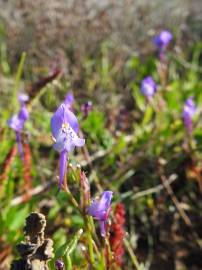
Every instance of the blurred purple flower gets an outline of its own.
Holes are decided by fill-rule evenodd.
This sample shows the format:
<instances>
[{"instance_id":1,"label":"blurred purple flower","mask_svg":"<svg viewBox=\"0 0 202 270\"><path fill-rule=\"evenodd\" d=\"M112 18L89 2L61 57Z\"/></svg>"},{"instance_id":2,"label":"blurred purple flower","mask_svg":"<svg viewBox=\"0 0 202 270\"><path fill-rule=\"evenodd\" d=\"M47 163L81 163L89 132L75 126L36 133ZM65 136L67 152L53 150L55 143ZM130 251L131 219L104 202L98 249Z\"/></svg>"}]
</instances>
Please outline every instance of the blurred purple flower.
<instances>
[{"instance_id":1,"label":"blurred purple flower","mask_svg":"<svg viewBox=\"0 0 202 270\"><path fill-rule=\"evenodd\" d=\"M152 77L150 76L148 76L144 78L141 82L141 90L142 94L146 97L152 97L156 91L157 90L157 86Z\"/></svg>"},{"instance_id":2,"label":"blurred purple flower","mask_svg":"<svg viewBox=\"0 0 202 270\"><path fill-rule=\"evenodd\" d=\"M194 101L193 102L193 97L189 97L185 102L183 109L182 116L184 124L185 127L189 134L193 133L192 132L193 127L192 123L192 119L196 111L196 107Z\"/></svg>"},{"instance_id":3,"label":"blurred purple flower","mask_svg":"<svg viewBox=\"0 0 202 270\"><path fill-rule=\"evenodd\" d=\"M59 107L51 119L51 129L54 141L55 142L53 146L56 151L60 152L60 168L59 189L60 189L62 185L65 173L67 163L68 153L69 153L74 150L75 146L80 147L81 147L85 144L85 140L78 137L79 126L78 123L76 116L71 112L69 108L69 104L66 104L64 101Z\"/></svg>"},{"instance_id":4,"label":"blurred purple flower","mask_svg":"<svg viewBox=\"0 0 202 270\"><path fill-rule=\"evenodd\" d=\"M26 107L26 103L29 99L29 97L25 94L20 94L18 98L18 100L20 104L21 107L19 113L17 114L12 116L8 121L8 126L14 130L16 134L16 141L18 145L18 151L22 159L23 157L23 151L21 134L24 127L24 125L26 121L29 117L29 113Z\"/></svg>"},{"instance_id":5,"label":"blurred purple flower","mask_svg":"<svg viewBox=\"0 0 202 270\"><path fill-rule=\"evenodd\" d=\"M57 259L55 262L55 266L56 270L63 270L65 266L64 262L60 259Z\"/></svg>"},{"instance_id":6,"label":"blurred purple flower","mask_svg":"<svg viewBox=\"0 0 202 270\"><path fill-rule=\"evenodd\" d=\"M94 200L91 205L87 208L87 213L99 221L100 226L101 230L101 235L104 237L106 235L106 231L107 219L108 219L111 207L111 201L113 192L111 191L104 191L101 196L100 200Z\"/></svg>"},{"instance_id":7,"label":"blurred purple flower","mask_svg":"<svg viewBox=\"0 0 202 270\"><path fill-rule=\"evenodd\" d=\"M165 49L168 44L169 44L173 37L171 32L167 31L168 30L164 30L160 32L159 35L155 36L153 40L154 44L156 45L158 49L162 50Z\"/></svg>"},{"instance_id":8,"label":"blurred purple flower","mask_svg":"<svg viewBox=\"0 0 202 270\"><path fill-rule=\"evenodd\" d=\"M27 101L28 103L29 98L27 94L21 93L20 95L19 93L18 100L21 106L25 105L26 103Z\"/></svg>"},{"instance_id":9,"label":"blurred purple flower","mask_svg":"<svg viewBox=\"0 0 202 270\"><path fill-rule=\"evenodd\" d=\"M85 102L87 103L82 104L81 108L82 114L83 112L84 117L87 117L89 113L92 109L92 102L90 101Z\"/></svg>"},{"instance_id":10,"label":"blurred purple flower","mask_svg":"<svg viewBox=\"0 0 202 270\"><path fill-rule=\"evenodd\" d=\"M68 107L71 111L73 106L74 100L74 96L72 91L68 92L65 98L65 101L64 102L67 107Z\"/></svg>"}]
</instances>

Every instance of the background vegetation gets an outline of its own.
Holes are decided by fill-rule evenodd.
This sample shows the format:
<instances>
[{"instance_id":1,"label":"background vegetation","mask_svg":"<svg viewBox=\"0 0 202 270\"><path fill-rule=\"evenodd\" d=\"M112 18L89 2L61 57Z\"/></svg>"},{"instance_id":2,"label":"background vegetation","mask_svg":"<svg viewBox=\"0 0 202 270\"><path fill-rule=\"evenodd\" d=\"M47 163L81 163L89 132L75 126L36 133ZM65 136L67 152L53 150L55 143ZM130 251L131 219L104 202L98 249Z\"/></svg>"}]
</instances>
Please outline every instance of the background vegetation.
<instances>
[{"instance_id":1,"label":"background vegetation","mask_svg":"<svg viewBox=\"0 0 202 270\"><path fill-rule=\"evenodd\" d=\"M125 247L122 269L134 269L133 258L134 253L144 269L187 269L191 270L202 269L201 250L202 203L201 199L202 185L202 147L202 123L201 118L202 98L201 59L202 53L201 33L200 1L138 1L48 1L37 0L33 1L0 1L0 94L0 142L0 269L9 269L10 261L17 256L15 247L23 238L22 230L25 219L30 212L37 211L45 214L47 218L46 235L53 239L55 253L64 244L69 242L71 238L83 225L83 220L72 205L69 197L63 192L57 193L58 155L52 148L50 125L50 118L69 90L73 91L75 98L74 108L86 141L85 151L78 150L70 157L74 168L79 163L90 181L92 196L100 194L97 188L100 184L103 190L112 190L114 194L112 208L120 201L124 204L126 213L125 220L125 237L131 245ZM22 91L28 93L31 99L29 106L30 116L25 129L28 133L30 149L28 169L26 170L20 158L15 151L15 134L7 125L7 120L18 111L17 94ZM165 65L161 65L155 48L152 42L153 35L164 29L168 29L173 33L174 37L166 53L167 60ZM185 100L192 95L198 109L194 119L194 129L191 138L187 135L182 119L182 111ZM141 79L150 74L159 86L152 102L148 103L140 91ZM88 117L84 117L81 110L82 104L90 100L94 106ZM81 267L83 260L77 249L71 256L73 266ZM69 186L73 194L78 196L75 185L70 176ZM50 80L50 73L55 71L57 66L61 74ZM49 266L54 269L53 262Z\"/></svg>"}]
</instances>

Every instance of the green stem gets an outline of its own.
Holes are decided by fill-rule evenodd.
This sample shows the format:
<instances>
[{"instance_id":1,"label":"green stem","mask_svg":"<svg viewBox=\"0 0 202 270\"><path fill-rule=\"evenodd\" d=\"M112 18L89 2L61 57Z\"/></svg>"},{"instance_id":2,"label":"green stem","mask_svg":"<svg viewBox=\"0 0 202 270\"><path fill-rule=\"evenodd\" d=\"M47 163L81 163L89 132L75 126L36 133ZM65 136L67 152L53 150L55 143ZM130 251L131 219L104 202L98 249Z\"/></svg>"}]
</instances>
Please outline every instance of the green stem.
<instances>
[{"instance_id":1,"label":"green stem","mask_svg":"<svg viewBox=\"0 0 202 270\"><path fill-rule=\"evenodd\" d=\"M65 189L66 193L67 193L72 205L82 214L82 212L80 208L79 207L78 203L72 194L68 187L65 187Z\"/></svg>"},{"instance_id":2,"label":"green stem","mask_svg":"<svg viewBox=\"0 0 202 270\"><path fill-rule=\"evenodd\" d=\"M72 270L72 264L71 257L69 255L65 257L66 262L67 270Z\"/></svg>"},{"instance_id":3,"label":"green stem","mask_svg":"<svg viewBox=\"0 0 202 270\"><path fill-rule=\"evenodd\" d=\"M105 250L102 246L101 253L101 265L103 270L105 270Z\"/></svg>"},{"instance_id":4,"label":"green stem","mask_svg":"<svg viewBox=\"0 0 202 270\"><path fill-rule=\"evenodd\" d=\"M84 218L86 226L86 231L88 243L89 254L91 263L92 265L93 266L95 262L94 255L93 245L93 241L91 233L91 228L89 219L86 215Z\"/></svg>"},{"instance_id":5,"label":"green stem","mask_svg":"<svg viewBox=\"0 0 202 270\"><path fill-rule=\"evenodd\" d=\"M69 189L68 185L67 184L67 169L64 176L64 183L63 187L65 192L67 193L70 200L73 206L82 214L82 212L80 208L79 207L78 203L74 197Z\"/></svg>"},{"instance_id":6,"label":"green stem","mask_svg":"<svg viewBox=\"0 0 202 270\"><path fill-rule=\"evenodd\" d=\"M26 53L24 52L23 52L20 59L20 63L19 63L15 79L13 89L13 104L16 105L17 97L17 91L19 87L20 80L22 75L24 65L26 57Z\"/></svg>"},{"instance_id":7,"label":"green stem","mask_svg":"<svg viewBox=\"0 0 202 270\"><path fill-rule=\"evenodd\" d=\"M124 239L124 243L126 248L127 248L129 254L134 265L137 270L140 270L140 266L136 256L134 253L132 248L128 240L126 239Z\"/></svg>"}]
</instances>

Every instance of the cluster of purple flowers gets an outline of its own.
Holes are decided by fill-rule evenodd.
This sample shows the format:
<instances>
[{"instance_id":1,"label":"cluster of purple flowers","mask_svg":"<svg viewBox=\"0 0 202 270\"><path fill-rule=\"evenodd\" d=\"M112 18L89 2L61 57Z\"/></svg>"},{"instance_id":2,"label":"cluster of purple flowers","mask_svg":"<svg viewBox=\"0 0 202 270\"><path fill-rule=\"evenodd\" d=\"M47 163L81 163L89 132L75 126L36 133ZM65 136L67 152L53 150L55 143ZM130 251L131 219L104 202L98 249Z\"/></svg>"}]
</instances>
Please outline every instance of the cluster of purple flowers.
<instances>
[{"instance_id":1,"label":"cluster of purple flowers","mask_svg":"<svg viewBox=\"0 0 202 270\"><path fill-rule=\"evenodd\" d=\"M73 151L76 146L80 147L84 146L85 142L84 138L79 138L78 134L79 132L79 126L78 121L73 111L73 107L74 97L72 92L69 92L66 96L64 101L58 108L54 114L51 119L51 129L54 143L52 147L60 153L60 162L59 185L59 189L61 189L64 179L67 168L67 162L69 154ZM87 214L92 216L99 221L101 229L101 235L105 236L106 232L107 220L109 215L110 209L110 205L112 197L112 191L105 191L101 196L100 200L94 200L87 210ZM20 110L18 114L12 116L8 121L8 126L14 130L16 134L16 140L18 144L18 150L21 157L23 158L22 134L25 122L29 119L29 113L27 109L26 104L30 98L25 94L20 94L18 98L20 105ZM89 112L92 108L92 103L88 102L82 106L82 111L85 118ZM64 269L60 262L57 262L57 269Z\"/></svg>"},{"instance_id":2,"label":"cluster of purple flowers","mask_svg":"<svg viewBox=\"0 0 202 270\"><path fill-rule=\"evenodd\" d=\"M64 102L58 108L51 119L51 129L53 137L54 143L53 147L60 153L60 167L59 186L59 190L62 187L67 167L67 160L70 152L74 150L75 146L80 147L84 146L85 142L84 138L78 138L79 129L79 125L75 114L71 111L74 99L72 93L69 93L66 97ZM87 210L87 213L92 216L99 221L101 229L101 235L105 236L106 232L107 220L109 215L110 209L110 205L112 197L112 191L104 191L100 199L101 200L94 200Z\"/></svg>"},{"instance_id":3,"label":"cluster of purple flowers","mask_svg":"<svg viewBox=\"0 0 202 270\"><path fill-rule=\"evenodd\" d=\"M166 48L172 39L173 38L172 34L168 31L166 30L164 30L154 37L153 41L159 51L160 59L163 54L164 56L164 52ZM151 76L147 76L141 81L141 85L140 90L141 88L141 92L147 99L151 99L151 97L153 97L157 90L157 85Z\"/></svg>"},{"instance_id":4,"label":"cluster of purple flowers","mask_svg":"<svg viewBox=\"0 0 202 270\"><path fill-rule=\"evenodd\" d=\"M54 141L53 148L60 153L59 191L62 188L67 170L67 165L69 154L73 151L75 147L83 147L85 143L85 139L79 137L79 126L77 118L74 113L73 110L74 97L72 92L69 92L66 96L64 101L57 109L51 119L51 129L53 141ZM95 199L86 209L86 213L99 221L102 236L104 237L107 232L107 222L111 208L112 191L104 191L99 199ZM26 121L29 117L29 113L26 106L28 100L28 96L22 93L19 97L19 102L21 107L19 113L11 117L8 122L9 127L15 131L16 135L16 140L18 144L18 149L21 157L23 157L23 152L21 135ZM192 119L196 110L196 108L192 96L186 100L183 110L182 116L186 129L190 134L192 130ZM152 98L157 90L157 85L151 76L146 76L141 83L141 93L148 99ZM160 52L163 52L172 39L172 34L164 29L159 35L154 38L154 42ZM80 107L85 118L92 109L92 102L87 102ZM57 262L57 268L62 270L64 266Z\"/></svg>"},{"instance_id":5,"label":"cluster of purple flowers","mask_svg":"<svg viewBox=\"0 0 202 270\"><path fill-rule=\"evenodd\" d=\"M196 111L196 107L192 97L189 97L185 102L183 109L182 116L183 122L188 134L191 134L193 129L193 125L192 121ZM153 41L159 51L160 59L162 59L161 56L164 55L165 51L166 48L173 38L173 34L166 30L164 30L154 37ZM145 97L145 98L149 100L152 96L153 97L157 90L157 85L151 76L147 76L141 81L141 85L140 88L141 92Z\"/></svg>"}]
</instances>

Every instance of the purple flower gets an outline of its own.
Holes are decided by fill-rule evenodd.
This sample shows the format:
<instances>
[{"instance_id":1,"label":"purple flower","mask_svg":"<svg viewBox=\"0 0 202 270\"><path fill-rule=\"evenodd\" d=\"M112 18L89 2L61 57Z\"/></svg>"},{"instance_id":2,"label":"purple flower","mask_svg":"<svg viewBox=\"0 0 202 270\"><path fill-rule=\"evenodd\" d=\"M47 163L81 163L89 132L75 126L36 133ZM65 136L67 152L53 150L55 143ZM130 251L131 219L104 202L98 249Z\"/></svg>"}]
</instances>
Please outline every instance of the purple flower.
<instances>
[{"instance_id":1,"label":"purple flower","mask_svg":"<svg viewBox=\"0 0 202 270\"><path fill-rule=\"evenodd\" d=\"M162 31L158 34L160 35L155 36L153 40L154 44L156 45L158 49L162 50L165 49L168 44L169 44L173 37L171 33L169 31L165 30Z\"/></svg>"},{"instance_id":2,"label":"purple flower","mask_svg":"<svg viewBox=\"0 0 202 270\"><path fill-rule=\"evenodd\" d=\"M26 104L27 101L28 103L29 99L29 98L27 94L22 93L18 96L18 100L22 107L25 103Z\"/></svg>"},{"instance_id":3,"label":"purple flower","mask_svg":"<svg viewBox=\"0 0 202 270\"><path fill-rule=\"evenodd\" d=\"M196 107L194 101L193 102L193 97L189 97L185 102L183 109L182 116L185 128L186 128L189 134L193 133L192 132L193 127L192 124L192 119L196 111Z\"/></svg>"},{"instance_id":4,"label":"purple flower","mask_svg":"<svg viewBox=\"0 0 202 270\"><path fill-rule=\"evenodd\" d=\"M106 231L107 221L110 211L111 207L111 201L113 192L109 191L104 191L101 196L100 200L93 200L92 204L87 208L87 213L99 221L100 226L101 230L101 235L104 237L106 235Z\"/></svg>"},{"instance_id":5,"label":"purple flower","mask_svg":"<svg viewBox=\"0 0 202 270\"><path fill-rule=\"evenodd\" d=\"M58 259L57 261L56 259L55 266L56 270L63 270L65 265L64 266L64 262L60 259Z\"/></svg>"},{"instance_id":6,"label":"purple flower","mask_svg":"<svg viewBox=\"0 0 202 270\"><path fill-rule=\"evenodd\" d=\"M157 86L152 77L150 76L148 76L144 78L141 83L141 90L142 94L146 97L152 97L156 91L157 90Z\"/></svg>"},{"instance_id":7,"label":"purple flower","mask_svg":"<svg viewBox=\"0 0 202 270\"><path fill-rule=\"evenodd\" d=\"M61 188L63 181L66 169L68 154L69 153L74 150L75 146L80 147L81 147L85 144L85 140L78 137L79 126L78 123L76 116L69 109L69 105L64 102L59 107L51 119L51 129L54 141L55 142L53 146L55 150L57 150L60 154L60 173L59 188Z\"/></svg>"},{"instance_id":8,"label":"purple flower","mask_svg":"<svg viewBox=\"0 0 202 270\"><path fill-rule=\"evenodd\" d=\"M87 117L89 113L92 109L92 102L90 101L88 101L82 105L81 108L82 114L83 112L84 117Z\"/></svg>"},{"instance_id":9,"label":"purple flower","mask_svg":"<svg viewBox=\"0 0 202 270\"><path fill-rule=\"evenodd\" d=\"M20 94L18 98L21 108L18 114L12 116L8 121L8 126L14 130L16 134L16 139L18 146L18 151L21 157L22 159L23 157L23 151L21 134L24 127L24 125L26 121L29 117L29 113L26 107L26 103L29 99L29 97L25 94Z\"/></svg>"}]
</instances>

